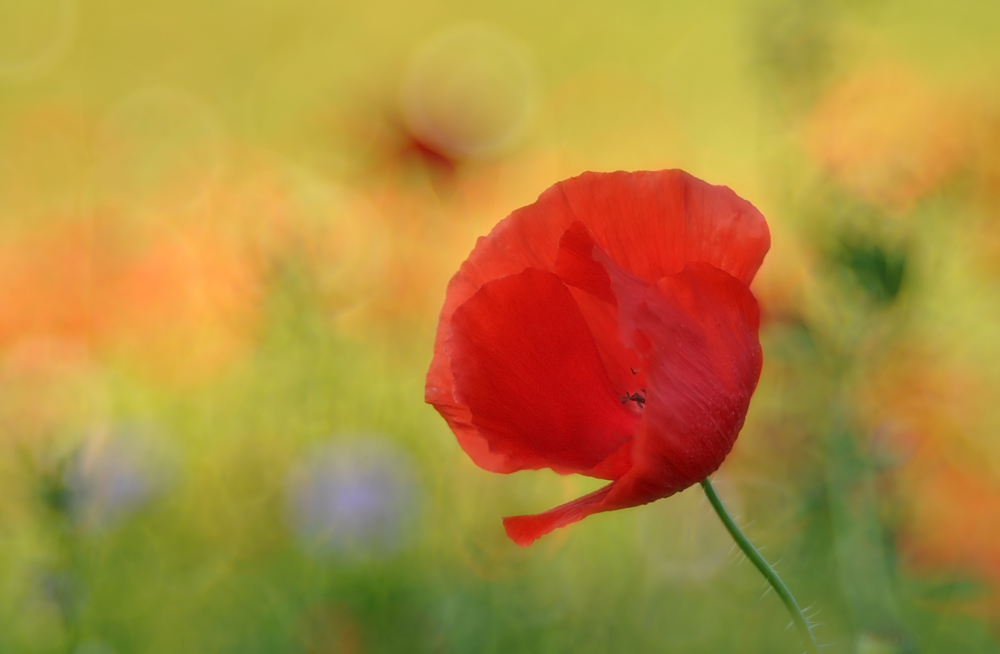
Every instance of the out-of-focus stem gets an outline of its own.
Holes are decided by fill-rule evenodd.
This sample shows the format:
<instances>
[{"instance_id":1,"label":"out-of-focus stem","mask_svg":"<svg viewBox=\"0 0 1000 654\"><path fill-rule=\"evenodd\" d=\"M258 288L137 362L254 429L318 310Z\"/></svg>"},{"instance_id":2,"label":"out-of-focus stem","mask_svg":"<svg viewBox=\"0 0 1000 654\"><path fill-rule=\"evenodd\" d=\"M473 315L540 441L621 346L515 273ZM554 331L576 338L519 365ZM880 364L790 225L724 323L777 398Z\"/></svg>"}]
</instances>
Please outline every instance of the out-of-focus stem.
<instances>
[{"instance_id":1,"label":"out-of-focus stem","mask_svg":"<svg viewBox=\"0 0 1000 654\"><path fill-rule=\"evenodd\" d=\"M710 502L726 528L742 551L766 579L785 606L798 630L808 652L819 654L819 646L805 617L794 597L776 572L741 531L725 507L709 479L705 479L701 484Z\"/></svg>"}]
</instances>

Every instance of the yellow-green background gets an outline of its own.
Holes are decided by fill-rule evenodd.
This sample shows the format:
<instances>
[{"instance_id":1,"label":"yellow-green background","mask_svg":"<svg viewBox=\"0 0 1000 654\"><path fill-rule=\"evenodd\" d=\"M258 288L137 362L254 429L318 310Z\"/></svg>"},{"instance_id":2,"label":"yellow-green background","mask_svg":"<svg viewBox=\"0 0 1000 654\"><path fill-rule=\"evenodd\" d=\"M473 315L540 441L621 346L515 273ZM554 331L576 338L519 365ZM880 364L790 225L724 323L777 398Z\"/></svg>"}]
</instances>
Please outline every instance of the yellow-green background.
<instances>
[{"instance_id":1,"label":"yellow-green background","mask_svg":"<svg viewBox=\"0 0 1000 654\"><path fill-rule=\"evenodd\" d=\"M823 1L387 3L304 0L191 1L0 0L0 652L136 653L140 652L795 652L798 638L756 571L733 551L696 489L646 507L596 516L522 550L504 539L500 516L543 510L594 488L594 482L532 471L501 478L474 468L422 395L444 285L481 233L554 182L585 170L681 168L750 199L769 219L775 244L754 287L764 308L764 373L742 436L719 474L719 489L816 621L826 652L1000 652L1000 346L1000 39L1000 6L987 2ZM414 151L399 112L400 86L421 44L456 29L485 29L519 48L530 73L530 116L515 140L488 156L440 165ZM290 498L298 470L324 452L350 452L360 441L389 456L406 489L396 540L322 549L296 536ZM142 492L118 509L73 496L75 474L99 475L117 447Z\"/></svg>"}]
</instances>

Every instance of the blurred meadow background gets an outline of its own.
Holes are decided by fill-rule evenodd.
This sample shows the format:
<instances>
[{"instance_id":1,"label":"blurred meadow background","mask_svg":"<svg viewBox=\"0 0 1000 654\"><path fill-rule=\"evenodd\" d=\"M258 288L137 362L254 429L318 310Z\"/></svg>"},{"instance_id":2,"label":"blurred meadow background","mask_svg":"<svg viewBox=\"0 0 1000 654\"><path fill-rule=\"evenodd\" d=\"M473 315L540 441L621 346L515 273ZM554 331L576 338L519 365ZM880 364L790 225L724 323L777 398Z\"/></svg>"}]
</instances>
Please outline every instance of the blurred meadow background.
<instances>
[{"instance_id":1,"label":"blurred meadow background","mask_svg":"<svg viewBox=\"0 0 1000 654\"><path fill-rule=\"evenodd\" d=\"M541 511L598 485L544 471L499 476L475 468L422 393L445 284L481 234L556 181L588 170L681 168L750 199L769 218L774 244L753 287L763 307L764 372L740 440L716 477L720 493L814 618L828 653L999 652L1000 629L1000 4L978 0L813 0L646 1L629 3L277 1L0 0L0 652L99 654L203 652L349 654L384 652L798 652L785 610L740 556L697 488L646 507L596 516L521 550L504 538L500 516Z\"/></svg>"}]
</instances>

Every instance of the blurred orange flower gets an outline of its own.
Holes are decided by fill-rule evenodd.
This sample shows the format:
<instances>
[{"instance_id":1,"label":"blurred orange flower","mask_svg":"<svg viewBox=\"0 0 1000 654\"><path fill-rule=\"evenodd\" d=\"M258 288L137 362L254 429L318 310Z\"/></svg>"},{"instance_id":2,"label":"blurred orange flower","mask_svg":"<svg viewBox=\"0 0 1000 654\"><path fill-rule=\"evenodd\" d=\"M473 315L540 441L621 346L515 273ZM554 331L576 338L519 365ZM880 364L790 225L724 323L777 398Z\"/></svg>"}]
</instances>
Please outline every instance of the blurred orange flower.
<instances>
[{"instance_id":1,"label":"blurred orange flower","mask_svg":"<svg viewBox=\"0 0 1000 654\"><path fill-rule=\"evenodd\" d=\"M895 211L905 210L914 202L932 191L954 172L967 153L967 139L961 108L904 66L886 65L853 73L833 86L821 99L806 125L805 142L807 150L829 175L849 191L867 201Z\"/></svg>"},{"instance_id":2,"label":"blurred orange flower","mask_svg":"<svg viewBox=\"0 0 1000 654\"><path fill-rule=\"evenodd\" d=\"M78 343L92 354L124 353L141 369L183 374L208 372L232 357L252 322L251 316L258 289L257 273L235 245L209 229L150 230L139 243L129 242L123 229L99 221L90 225L78 222L35 229L0 241L0 290L7 299L0 309L0 348L7 349L27 340L48 339Z\"/></svg>"},{"instance_id":3,"label":"blurred orange flower","mask_svg":"<svg viewBox=\"0 0 1000 654\"><path fill-rule=\"evenodd\" d=\"M1000 616L1000 479L982 463L989 460L973 436L980 432L988 400L988 384L973 372L944 365L925 355L912 352L882 367L880 378L867 390L869 413L877 420L895 425L897 429L879 430L876 459L887 459L896 466L892 474L907 501L901 525L899 544L904 564L916 573L928 575L948 575L983 582L991 587L986 597L972 598L965 608Z\"/></svg>"},{"instance_id":4,"label":"blurred orange flower","mask_svg":"<svg viewBox=\"0 0 1000 654\"><path fill-rule=\"evenodd\" d=\"M153 363L158 370L186 378L214 371L237 356L247 345L253 331L261 287L260 272L238 244L208 229L193 228L176 233L157 235L147 248L125 262L106 283L106 303L113 320L104 325L105 339L128 354L134 352L139 363Z\"/></svg>"}]
</instances>

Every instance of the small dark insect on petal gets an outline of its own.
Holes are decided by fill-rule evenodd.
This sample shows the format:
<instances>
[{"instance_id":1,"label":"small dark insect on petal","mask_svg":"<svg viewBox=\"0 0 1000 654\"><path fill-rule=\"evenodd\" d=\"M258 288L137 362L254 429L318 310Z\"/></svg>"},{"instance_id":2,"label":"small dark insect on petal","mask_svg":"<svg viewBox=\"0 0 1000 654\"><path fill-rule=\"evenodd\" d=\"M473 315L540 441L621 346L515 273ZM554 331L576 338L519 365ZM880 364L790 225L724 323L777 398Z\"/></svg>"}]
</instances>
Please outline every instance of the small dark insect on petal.
<instances>
[{"instance_id":1,"label":"small dark insect on petal","mask_svg":"<svg viewBox=\"0 0 1000 654\"><path fill-rule=\"evenodd\" d=\"M638 393L638 392L623 396L620 398L623 405L629 401L635 401L639 408L643 408L645 403L646 399L644 395L646 389L640 389L643 394Z\"/></svg>"}]
</instances>

